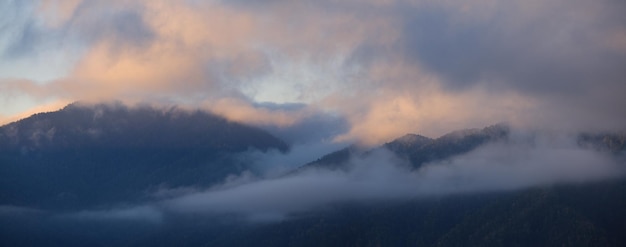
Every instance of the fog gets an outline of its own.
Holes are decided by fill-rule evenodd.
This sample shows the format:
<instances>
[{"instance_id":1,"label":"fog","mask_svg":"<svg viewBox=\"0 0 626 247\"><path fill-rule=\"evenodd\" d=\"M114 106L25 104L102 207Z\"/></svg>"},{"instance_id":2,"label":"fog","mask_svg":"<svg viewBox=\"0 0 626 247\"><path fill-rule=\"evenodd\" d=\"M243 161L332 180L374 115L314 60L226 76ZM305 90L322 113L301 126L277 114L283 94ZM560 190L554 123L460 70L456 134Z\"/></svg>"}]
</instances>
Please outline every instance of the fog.
<instances>
[{"instance_id":1,"label":"fog","mask_svg":"<svg viewBox=\"0 0 626 247\"><path fill-rule=\"evenodd\" d=\"M229 215L242 217L251 222L284 220L300 213L329 209L336 205L346 203L366 204L384 201L388 202L464 194L509 191L537 187L590 182L621 177L625 174L626 168L622 162L611 154L578 147L574 139L566 135L537 135L521 134L505 140L484 145L471 152L444 160L426 164L417 169L411 169L408 163L385 149L377 149L371 153L353 158L347 163L347 169L330 170L311 166L283 176L274 175L264 178L247 173L229 178L222 184L203 190L176 190L167 197L150 204L129 208L98 211L80 212L71 217L84 219L99 220L105 219L126 220L132 219L155 223L160 222L161 214L189 214L211 216ZM280 161L281 155L277 153L259 159L259 163ZM283 160L290 160L304 152L296 149L294 153L282 155ZM157 193L167 194L168 190Z\"/></svg>"},{"instance_id":2,"label":"fog","mask_svg":"<svg viewBox=\"0 0 626 247\"><path fill-rule=\"evenodd\" d=\"M264 215L284 216L295 213L316 209L321 209L334 203L408 199L426 196L513 190L537 186L595 181L624 175L624 169L608 156L596 152L562 144L547 144L535 145L528 143L497 143L449 160L428 164L414 171L410 171L407 165L385 150L378 150L365 158L353 159L350 163L351 168L347 171L332 171L321 169L310 169L298 174L280 178L257 181L221 190L211 190L186 195L164 202L165 208L179 213L196 212L213 214L228 213L239 213L255 218Z\"/></svg>"},{"instance_id":3,"label":"fog","mask_svg":"<svg viewBox=\"0 0 626 247\"><path fill-rule=\"evenodd\" d=\"M105 222L116 221L138 221L152 223L162 223L163 213L152 206L139 206L137 207L121 208L106 210L88 210L72 213L59 215L57 218L61 219L77 221L101 221Z\"/></svg>"},{"instance_id":4,"label":"fog","mask_svg":"<svg viewBox=\"0 0 626 247\"><path fill-rule=\"evenodd\" d=\"M241 158L250 163L257 174L261 175L263 177L270 177L277 176L294 169L307 163L315 160L325 155L341 149L347 147L348 143L338 142L333 142L329 140L318 140L308 143L298 143L291 146L289 152L286 153L282 153L276 150L270 150L267 152L263 152L256 150L250 151L242 155Z\"/></svg>"}]
</instances>

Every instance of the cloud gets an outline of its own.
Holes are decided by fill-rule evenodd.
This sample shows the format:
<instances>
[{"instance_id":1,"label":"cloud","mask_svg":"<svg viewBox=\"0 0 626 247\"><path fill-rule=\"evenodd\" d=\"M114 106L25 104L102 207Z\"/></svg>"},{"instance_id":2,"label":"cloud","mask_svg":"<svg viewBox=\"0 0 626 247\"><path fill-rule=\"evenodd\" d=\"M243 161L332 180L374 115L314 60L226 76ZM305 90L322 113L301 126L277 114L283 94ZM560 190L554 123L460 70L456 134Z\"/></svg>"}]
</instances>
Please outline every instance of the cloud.
<instances>
[{"instance_id":1,"label":"cloud","mask_svg":"<svg viewBox=\"0 0 626 247\"><path fill-rule=\"evenodd\" d=\"M626 75L620 67L626 63L626 57L619 50L619 34L626 26L626 21L621 13L626 7L623 3L615 1L602 1L591 3L584 1L509 1L505 2L485 1L475 7L448 1L455 4L424 4L409 10L405 15L403 45L411 59L428 71L436 73L441 79L441 84L448 91L465 91L480 84L493 90L493 95L509 91L514 91L537 102L536 114L530 114L528 118L537 119L543 125L556 125L560 122L579 123L578 128L595 127L609 129L619 128L609 123L623 121L623 111L617 105L623 104L615 92L620 92L626 89L620 79ZM596 114L599 110L606 114Z\"/></svg>"},{"instance_id":2,"label":"cloud","mask_svg":"<svg viewBox=\"0 0 626 247\"><path fill-rule=\"evenodd\" d=\"M119 100L127 104L177 105L185 109L210 110L231 120L259 126L292 144L290 153L252 152L241 158L253 161L261 176L246 173L214 188L173 188L156 191L154 204L78 212L64 216L74 220L163 222L166 214L242 215L252 220L281 220L300 212L326 208L338 203L419 198L428 196L512 190L563 183L595 181L623 175L623 165L602 154L577 147L571 139L516 139L483 147L473 152L411 171L403 161L384 151L350 161L349 171L310 170L289 176L276 176L354 141L372 147L411 132L435 137L455 129L479 127L503 121L526 128L564 131L626 131L626 102L626 69L626 4L622 1L547 0L475 1L446 0L290 1L277 0L265 1L70 0L0 1L0 125L40 112L58 109L68 103L79 100L89 102ZM8 206L0 206L0 214L39 212Z\"/></svg>"},{"instance_id":3,"label":"cloud","mask_svg":"<svg viewBox=\"0 0 626 247\"><path fill-rule=\"evenodd\" d=\"M334 142L331 140L325 139L321 139L305 143L296 143L292 145L287 153L284 153L274 150L266 152L254 151L242 155L241 159L243 159L251 164L252 169L265 178L269 178L282 175L332 152L345 148L348 144L340 142Z\"/></svg>"},{"instance_id":4,"label":"cloud","mask_svg":"<svg viewBox=\"0 0 626 247\"><path fill-rule=\"evenodd\" d=\"M77 220L82 221L136 221L157 224L162 222L163 218L162 212L157 209L150 206L140 206L138 207L132 207L120 209L100 210L92 210L66 214L57 216L61 219Z\"/></svg>"},{"instance_id":5,"label":"cloud","mask_svg":"<svg viewBox=\"0 0 626 247\"><path fill-rule=\"evenodd\" d=\"M38 8L39 13L42 17L42 18L48 20L44 23L53 27L57 27L61 26L71 19L73 15L79 6L83 1L81 0L42 0Z\"/></svg>"},{"instance_id":6,"label":"cloud","mask_svg":"<svg viewBox=\"0 0 626 247\"><path fill-rule=\"evenodd\" d=\"M28 216L39 216L43 214L48 213L46 211L34 208L24 207L9 205L0 205L0 217L7 217Z\"/></svg>"},{"instance_id":7,"label":"cloud","mask_svg":"<svg viewBox=\"0 0 626 247\"><path fill-rule=\"evenodd\" d=\"M353 157L347 164L347 169L332 170L322 167L311 167L293 172L295 163L299 164L310 156L326 151L323 143L295 146L290 153L249 153L247 158L251 158L256 169L265 171L265 175L250 171L226 178L223 183L209 188L188 187L178 188L161 188L152 193L152 200L139 205L131 205L59 214L55 217L66 220L106 222L130 221L160 224L180 216L209 217L224 217L235 221L260 222L288 220L303 213L331 210L334 206L348 203L360 205L384 201L391 202L464 194L499 192L566 184L577 184L623 178L626 173L623 157L616 157L609 153L580 147L573 136L564 133L525 131L515 129L508 139L486 144L468 153L428 163L415 170L405 161L385 149L377 149L365 155ZM3 206L0 210L0 215L15 212L37 213L41 211Z\"/></svg>"},{"instance_id":8,"label":"cloud","mask_svg":"<svg viewBox=\"0 0 626 247\"><path fill-rule=\"evenodd\" d=\"M455 193L462 192L491 191L499 191L512 190L536 186L542 186L567 183L580 183L624 176L624 166L607 155L576 147L570 139L565 144L558 140L535 140L531 144L523 143L514 143L506 145L491 144L466 155L461 156L448 161L431 164L418 171L430 178L431 182L424 191L447 192Z\"/></svg>"},{"instance_id":9,"label":"cloud","mask_svg":"<svg viewBox=\"0 0 626 247\"><path fill-rule=\"evenodd\" d=\"M291 126L298 122L309 113L302 111L285 109L264 107L263 105L256 105L248 100L237 98L224 98L213 102L206 102L206 108L211 111L233 121L250 123L258 125L266 125L282 127Z\"/></svg>"},{"instance_id":10,"label":"cloud","mask_svg":"<svg viewBox=\"0 0 626 247\"><path fill-rule=\"evenodd\" d=\"M288 176L262 180L254 180L232 186L222 186L200 192L194 192L161 202L163 209L176 214L241 215L255 219L287 219L291 214L324 209L339 203L369 203L377 201L404 200L433 196L517 190L532 187L560 184L581 183L621 177L626 171L622 165L606 154L584 149L576 145L573 139L563 135L545 135L545 137L519 133L516 137L505 142L489 144L469 153L446 160L424 165L417 170L411 171L406 163L385 150L378 150L368 156L351 159L349 170L340 170L310 169Z\"/></svg>"},{"instance_id":11,"label":"cloud","mask_svg":"<svg viewBox=\"0 0 626 247\"><path fill-rule=\"evenodd\" d=\"M486 88L478 88L460 93L450 93L443 90L431 82L426 82L421 85L414 87L400 86L401 90L379 91L375 97L360 97L356 99L346 99L340 98L335 104L344 106L337 111L342 111L350 123L350 130L337 136L336 141L357 141L363 144L372 146L389 141L408 133L417 133L429 136L437 136L455 129L478 127L505 121L521 126L533 125L532 118L528 119L524 118L536 109L538 103L516 93L501 93L495 96ZM348 101L344 105L343 100L352 101L359 101L358 108L348 108ZM499 105L496 107L489 107L495 104ZM418 96L413 92L419 92Z\"/></svg>"},{"instance_id":12,"label":"cloud","mask_svg":"<svg viewBox=\"0 0 626 247\"><path fill-rule=\"evenodd\" d=\"M3 38L0 43L4 57L0 61L6 71L0 70L2 96L12 95L10 111L26 110L25 97L43 104L50 101L105 100L167 102L211 109L233 120L259 125L285 127L294 126L320 112L337 115L349 125L335 139L378 144L407 132L440 135L451 129L480 126L502 121L557 129L565 123L569 129L623 130L626 122L623 93L624 63L625 5L618 1L473 1L371 1L317 1L308 3L288 1L182 1L46 1L32 3L10 2L4 9L16 18L1 18ZM307 104L298 110L273 109L258 106L262 102ZM19 78L24 86L2 87L6 80ZM53 59L48 66L40 65Z\"/></svg>"}]
</instances>

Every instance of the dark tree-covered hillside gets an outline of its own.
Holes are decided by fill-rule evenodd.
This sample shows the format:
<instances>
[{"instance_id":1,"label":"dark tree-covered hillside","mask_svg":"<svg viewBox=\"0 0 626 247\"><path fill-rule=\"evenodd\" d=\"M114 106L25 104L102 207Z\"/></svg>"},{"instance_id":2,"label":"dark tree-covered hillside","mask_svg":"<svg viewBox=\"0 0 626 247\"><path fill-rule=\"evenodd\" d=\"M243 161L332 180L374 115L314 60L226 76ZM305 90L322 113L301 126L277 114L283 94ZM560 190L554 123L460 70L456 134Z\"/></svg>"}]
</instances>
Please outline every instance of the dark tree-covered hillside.
<instances>
[{"instance_id":1,"label":"dark tree-covered hillside","mask_svg":"<svg viewBox=\"0 0 626 247\"><path fill-rule=\"evenodd\" d=\"M235 155L250 150L266 151L274 149L284 152L289 148L283 141L259 129L228 121L224 118L200 111L185 111L174 108L162 110L146 106L133 108L118 104L82 105L76 102L56 112L40 113L19 121L0 127L0 204L49 208L79 208L98 205L141 200L148 194L161 188L190 186L204 187L220 182L226 177L250 169Z\"/></svg>"}]
</instances>

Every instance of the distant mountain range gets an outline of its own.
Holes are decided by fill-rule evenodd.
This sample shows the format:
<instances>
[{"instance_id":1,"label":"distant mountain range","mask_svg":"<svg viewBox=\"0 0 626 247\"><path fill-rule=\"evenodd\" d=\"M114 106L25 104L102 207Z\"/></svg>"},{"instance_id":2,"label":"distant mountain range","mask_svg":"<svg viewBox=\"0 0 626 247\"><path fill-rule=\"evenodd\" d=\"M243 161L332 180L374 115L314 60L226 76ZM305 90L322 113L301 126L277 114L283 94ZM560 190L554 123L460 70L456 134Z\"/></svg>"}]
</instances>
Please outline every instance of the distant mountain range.
<instances>
[{"instance_id":1,"label":"distant mountain range","mask_svg":"<svg viewBox=\"0 0 626 247\"><path fill-rule=\"evenodd\" d=\"M44 222L39 218L22 218L18 215L5 216L15 207L56 212L72 212L119 204L137 204L154 200L147 195L163 188L206 188L221 183L229 176L252 170L250 163L239 156L248 151L269 151L288 152L290 148L285 142L258 128L230 121L207 112L181 110L176 108L160 109L147 106L129 107L119 104L104 104L88 105L74 103L58 111L38 114L0 127L0 246L38 246L43 244L61 246L107 245L126 246L169 246L174 245L207 246L480 246L623 246L626 242L626 179L591 184L567 185L518 191L410 200L406 202L370 205L340 204L331 211L313 213L290 220L254 225L223 224L194 217L169 219L170 224L156 228L134 225L119 226L114 223L98 225L80 224L69 227L53 220ZM484 128L455 131L435 139L415 134L408 134L378 147L365 149L353 145L326 155L286 173L290 176L312 168L347 169L346 164L354 157L365 157L380 149L386 149L416 170L428 163L454 158L490 143L508 142L512 130L504 123ZM626 135L585 133L577 136L577 144L581 147L621 157L626 153Z\"/></svg>"}]
</instances>

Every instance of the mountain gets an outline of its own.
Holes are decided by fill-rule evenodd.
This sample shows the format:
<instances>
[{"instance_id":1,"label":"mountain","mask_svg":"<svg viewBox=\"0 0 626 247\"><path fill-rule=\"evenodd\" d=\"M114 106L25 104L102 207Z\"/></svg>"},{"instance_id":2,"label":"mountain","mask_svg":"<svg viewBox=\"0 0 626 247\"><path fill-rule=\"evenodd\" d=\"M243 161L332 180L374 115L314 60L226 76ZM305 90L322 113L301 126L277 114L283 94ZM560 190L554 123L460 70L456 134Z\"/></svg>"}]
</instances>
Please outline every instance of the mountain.
<instances>
[{"instance_id":1,"label":"mountain","mask_svg":"<svg viewBox=\"0 0 626 247\"><path fill-rule=\"evenodd\" d=\"M252 148L264 151L272 148L285 151L289 148L284 142L259 129L228 121L224 118L201 111L195 111L189 112L173 108L161 110L146 106L131 108L125 106L120 103L89 105L74 103L56 112L40 113L19 121L0 127L0 148L6 152L19 152L23 155L35 154L48 151L91 148L112 149L152 148L175 149L200 148L239 152Z\"/></svg>"},{"instance_id":2,"label":"mountain","mask_svg":"<svg viewBox=\"0 0 626 247\"><path fill-rule=\"evenodd\" d=\"M482 129L470 129L455 131L444 135L438 138L433 140L420 136L413 138L402 137L384 145L384 147L390 150L401 157L405 158L411 163L414 168L419 168L424 164L429 162L446 159L451 157L469 152L482 145L492 142L505 140L508 136L510 131L508 126L503 124L499 124L486 127Z\"/></svg>"},{"instance_id":3,"label":"mountain","mask_svg":"<svg viewBox=\"0 0 626 247\"><path fill-rule=\"evenodd\" d=\"M173 108L163 110L146 106L128 107L118 103L90 105L74 103L58 111L36 114L28 118L0 127L0 204L49 208L80 208L97 205L140 200L149 192L171 187L204 187L220 182L229 175L238 174L250 168L236 155L249 150L267 151L273 149L285 152L290 148L281 140L259 129L230 121L203 111L186 111Z\"/></svg>"},{"instance_id":4,"label":"mountain","mask_svg":"<svg viewBox=\"0 0 626 247\"><path fill-rule=\"evenodd\" d=\"M0 127L0 246L556 246L625 246L626 239L626 179L622 177L603 181L530 187L525 189L420 196L386 200L333 201L319 209L289 214L286 218L252 221L237 213L209 214L166 210L172 197L158 198L154 196L182 191L186 201L217 199L227 201L243 195L245 204L271 207L257 201L272 200L278 207L301 203L333 193L313 186L297 192L306 195L295 202L289 197L291 184L271 183L277 179L297 180L302 170L314 168L340 171L307 174L302 181L307 185L331 182L339 176L352 175L359 185L369 177L349 173L351 158L366 158L379 150L386 150L403 160L415 170L428 163L450 159L489 144L505 144L513 140L509 127L499 124L484 128L455 131L435 139L415 134L408 134L371 150L354 145L330 153L267 183L257 183L261 188L249 186L247 192L232 184L204 190L211 186L220 184L231 175L254 170L242 155L251 150L263 152L274 150L286 152L290 149L284 142L260 129L229 121L206 112L155 108L146 106L128 107L121 104L105 104L87 105L76 103L54 112L43 113ZM623 161L626 148L626 135L607 133L577 135L578 145ZM268 187L278 195L263 194ZM233 189L240 194L218 193ZM329 183L335 188L344 184ZM365 186L364 191L378 188Z\"/></svg>"},{"instance_id":5,"label":"mountain","mask_svg":"<svg viewBox=\"0 0 626 247\"><path fill-rule=\"evenodd\" d=\"M406 134L406 135L396 139L389 143L385 144L385 147L390 150L397 154L405 153L409 153L421 148L427 145L431 144L436 141L430 138L419 135L413 134Z\"/></svg>"},{"instance_id":6,"label":"mountain","mask_svg":"<svg viewBox=\"0 0 626 247\"><path fill-rule=\"evenodd\" d=\"M479 129L468 129L455 131L444 135L435 139L414 134L408 134L383 145L375 149L363 151L356 146L351 146L326 155L318 159L303 166L300 170L316 167L330 168L334 169L345 168L346 163L353 157L366 156L377 149L385 149L390 151L400 158L404 159L410 163L414 169L416 169L429 162L447 159L473 150L478 147L487 143L506 140L509 134L510 130L508 126L504 124L498 124Z\"/></svg>"}]
</instances>

